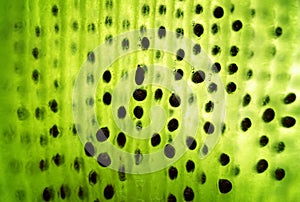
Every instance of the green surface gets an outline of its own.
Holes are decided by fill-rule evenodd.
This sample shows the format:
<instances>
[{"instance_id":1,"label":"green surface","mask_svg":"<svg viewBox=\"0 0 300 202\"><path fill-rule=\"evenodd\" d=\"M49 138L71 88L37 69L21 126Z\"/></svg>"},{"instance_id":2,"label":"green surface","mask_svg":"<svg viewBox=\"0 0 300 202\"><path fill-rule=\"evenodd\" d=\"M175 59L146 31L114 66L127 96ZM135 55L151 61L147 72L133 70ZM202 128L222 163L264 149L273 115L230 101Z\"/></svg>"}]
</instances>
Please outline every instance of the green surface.
<instances>
[{"instance_id":1,"label":"green surface","mask_svg":"<svg viewBox=\"0 0 300 202\"><path fill-rule=\"evenodd\" d=\"M42 201L46 199L58 201L105 201L111 195L111 201L168 201L172 201L171 193L179 202L190 199L197 201L299 201L300 168L299 127L300 107L298 98L300 90L299 14L300 2L279 0L271 1L174 1L170 0L160 1L77 1L0 1L0 66L1 70L0 87L1 96L0 155L0 201ZM225 129L216 146L206 158L201 159L199 153L206 135L201 124L196 138L197 146L194 150L188 150L181 159L164 169L156 172L140 175L122 173L100 166L95 159L86 156L84 148L74 126L72 107L73 87L81 67L90 52L103 43L108 43L109 39L127 31L157 28L164 26L167 31L175 31L179 28L184 29L184 36L199 44L211 59L213 63L218 62L221 66L220 76L224 85L226 105ZM97 117L101 125L111 128L109 141L119 148L117 136L120 131L110 115L111 110L103 104L103 93L107 91L112 92L125 71L134 71L139 64L147 65L157 63L175 70L181 68L184 72L183 79L188 81L199 96L200 120L207 120L211 113L205 112L205 103L209 101L205 85L196 85L191 82L192 72L189 65L185 60L177 61L174 55L161 52L161 57L156 59L157 51L148 50L133 53L111 65L110 69L112 77L109 83L99 80L95 102ZM150 141L139 142L128 136L123 150L134 153L139 149L141 153L150 153L160 148L177 132L171 133L165 128L161 134L161 143L156 147L151 146ZM144 114L141 120L144 126L150 123L148 114L153 103L159 103L166 111L173 109L167 101L171 94L167 89L163 89L163 97L159 102L153 99L155 87L148 86L147 99L140 104L143 108ZM223 179L230 181L233 188L227 193L221 193L219 182ZM258 174L257 165L262 158L268 162L268 168L263 172ZM275 114L274 119L267 123L263 120L270 116L262 116L268 108L273 109ZM220 157L223 152L230 157L229 164L221 166ZM223 7L224 15L220 18L214 17L214 11L217 6ZM178 170L178 176L172 180L168 173L171 165ZM205 30L200 37L194 33L196 24L201 24ZM290 93L296 94L296 100L288 105L284 98ZM196 165L193 171L188 172L185 165L190 159ZM236 20L242 21L242 28L235 32L232 27ZM132 110L139 103L132 99L129 106L130 115L134 117ZM276 179L277 169L284 169L285 175L281 180ZM265 147L260 145L261 136L267 136L269 141ZM284 117L293 117L296 123L291 127L285 127L290 121ZM251 121L251 127L244 131L241 125L247 125L246 117ZM234 74L229 67L233 62L239 67ZM177 107L171 116L180 119L180 115ZM236 56L231 55L233 45L239 48ZM250 94L251 102L246 106L245 94ZM57 111L51 107L54 99L57 103ZM214 55L215 46L220 47L220 52ZM165 5L166 13L161 13L161 5ZM236 90L231 92L232 86L231 81L236 85ZM55 124L60 134L55 136ZM221 126L217 123L216 128L221 130ZM175 41L168 41L170 47Z\"/></svg>"}]
</instances>

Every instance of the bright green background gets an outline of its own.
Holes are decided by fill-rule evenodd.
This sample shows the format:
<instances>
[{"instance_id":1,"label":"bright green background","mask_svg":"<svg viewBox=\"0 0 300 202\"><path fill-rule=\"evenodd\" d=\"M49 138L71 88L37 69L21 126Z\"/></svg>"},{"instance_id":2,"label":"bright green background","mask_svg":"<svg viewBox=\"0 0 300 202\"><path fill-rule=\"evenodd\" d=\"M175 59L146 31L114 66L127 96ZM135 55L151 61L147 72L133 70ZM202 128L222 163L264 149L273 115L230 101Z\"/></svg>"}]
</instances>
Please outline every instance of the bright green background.
<instances>
[{"instance_id":1,"label":"bright green background","mask_svg":"<svg viewBox=\"0 0 300 202\"><path fill-rule=\"evenodd\" d=\"M195 1L156 0L152 1L78 1L8 1L0 0L0 60L1 76L0 83L1 95L0 156L1 160L0 195L1 201L42 201L43 190L48 186L53 192L54 201L60 201L60 189L62 185L69 188L67 201L85 201L104 200L103 190L110 183L115 191L112 201L166 201L169 194L174 194L179 202L184 200L184 190L187 186L192 188L195 196L193 201L299 201L299 168L300 152L299 127L300 107L298 99L292 104L286 105L282 101L290 91L300 96L299 38L300 34L299 28L300 18L299 10L300 2L279 0L271 1ZM147 28L157 28L163 25L170 32L182 27L185 36L199 42L214 62L219 62L222 68L220 73L225 87L230 82L237 84L237 90L231 94L226 94L226 129L213 153L203 161L198 158L199 142L196 149L187 153L182 159L173 165L178 169L178 177L174 180L170 180L167 169L147 175L134 175L126 174L126 181L120 181L117 172L99 166L94 159L86 157L82 145L77 136L73 134L72 105L72 87L77 74L89 51L104 42L106 37L110 35L115 36L125 31L139 29L143 25ZM220 194L218 187L218 179L229 179L234 187L228 194ZM275 110L275 119L269 123L263 123L262 114L267 107ZM283 128L280 119L285 116L293 116L296 120L296 125L291 128ZM270 165L263 174L257 174L256 165L260 159L266 159ZM240 129L241 121L246 117L250 118L253 126L245 133ZM204 28L203 36L197 37L193 32L194 23L201 23ZM279 181L274 178L275 168L283 168L286 174L284 179ZM219 156L224 152L230 156L230 164L221 167ZM184 165L189 158L195 162L195 171L188 174ZM92 169L98 173L98 182L94 185L90 185L88 177ZM224 16L218 20L212 15L216 6L221 6L224 10ZM236 33L232 29L232 23L238 19L242 21L244 27ZM230 75L228 71L228 64L235 62L239 68L236 74ZM53 113L47 104L53 99L58 102L58 113ZM56 123L60 132L57 139L50 135L49 130ZM259 144L259 139L263 134L269 137L269 144L263 148ZM251 94L251 103L246 107L242 106L243 95ZM237 57L230 56L230 48L233 44L240 48ZM52 159L57 153L63 157L63 163L58 167ZM40 120L35 117L36 108L44 109L44 118ZM39 165L41 160L47 161L50 167L45 171L40 170ZM142 15L141 10L144 4L148 4L150 9L149 15ZM210 53L215 44L221 48L221 52L215 56ZM158 11L161 4L166 5L167 15L160 15ZM40 76L38 82L33 82L32 73L36 68ZM282 141L285 145L285 151L277 153L277 144ZM275 37L275 29L279 26L284 31L280 37ZM211 28L215 22L219 27L219 32L212 35ZM196 4L202 4L203 12L199 14L195 13ZM53 16L51 10L54 4L58 7L58 16ZM38 59L33 58L32 51L35 47L39 49ZM118 78L114 76L106 88L112 88ZM177 9L181 9L184 14L182 18L175 18ZM200 180L203 171L206 175L206 183L201 185ZM111 16L112 26L105 25L105 18ZM116 65L112 72L120 72L125 67ZM41 32L38 38L35 33L35 26L40 26ZM124 28L122 23L126 18L130 23L130 27ZM246 79L249 68L253 71L252 79ZM271 101L264 107L263 102L267 95ZM87 29L92 22L95 26L95 32ZM47 141L46 145L39 144L41 138ZM17 110L22 110L24 114L18 117ZM55 24L59 25L59 32L55 32ZM240 173L235 175L235 168L240 168ZM77 171L73 166L77 164L81 167ZM83 197L77 196L82 189ZM139 61L131 65L135 67ZM58 88L53 84L58 82Z\"/></svg>"}]
</instances>

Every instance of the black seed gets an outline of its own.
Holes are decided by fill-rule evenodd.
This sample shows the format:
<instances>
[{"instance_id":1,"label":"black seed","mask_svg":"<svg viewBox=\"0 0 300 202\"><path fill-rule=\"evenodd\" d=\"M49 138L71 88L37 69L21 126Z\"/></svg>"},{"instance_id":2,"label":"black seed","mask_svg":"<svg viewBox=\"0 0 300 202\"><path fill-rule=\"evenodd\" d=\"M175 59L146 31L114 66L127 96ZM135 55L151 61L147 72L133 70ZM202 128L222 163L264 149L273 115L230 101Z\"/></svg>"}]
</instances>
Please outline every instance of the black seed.
<instances>
[{"instance_id":1,"label":"black seed","mask_svg":"<svg viewBox=\"0 0 300 202\"><path fill-rule=\"evenodd\" d=\"M243 105L244 107L248 105L249 104L251 100L251 96L248 94L246 94L243 98Z\"/></svg>"},{"instance_id":2,"label":"black seed","mask_svg":"<svg viewBox=\"0 0 300 202\"><path fill-rule=\"evenodd\" d=\"M281 27L277 27L275 30L275 36L278 37L282 35L282 28Z\"/></svg>"},{"instance_id":3,"label":"black seed","mask_svg":"<svg viewBox=\"0 0 300 202\"><path fill-rule=\"evenodd\" d=\"M193 48L193 53L196 55L200 53L201 51L201 46L199 44L195 44Z\"/></svg>"},{"instance_id":4,"label":"black seed","mask_svg":"<svg viewBox=\"0 0 300 202\"><path fill-rule=\"evenodd\" d=\"M221 68L221 67L220 63L216 62L217 63L214 63L212 67L212 71L216 73L220 72Z\"/></svg>"},{"instance_id":5,"label":"black seed","mask_svg":"<svg viewBox=\"0 0 300 202\"><path fill-rule=\"evenodd\" d=\"M243 26L241 21L239 20L235 20L237 21L234 21L232 25L232 29L235 31L239 31L242 27Z\"/></svg>"},{"instance_id":6,"label":"black seed","mask_svg":"<svg viewBox=\"0 0 300 202\"><path fill-rule=\"evenodd\" d=\"M248 130L251 126L252 124L250 119L248 118L246 118L242 120L241 124L241 128L244 132Z\"/></svg>"},{"instance_id":7,"label":"black seed","mask_svg":"<svg viewBox=\"0 0 300 202\"><path fill-rule=\"evenodd\" d=\"M233 63L229 65L228 68L229 74L231 75L237 72L238 70L238 66L234 63Z\"/></svg>"},{"instance_id":8,"label":"black seed","mask_svg":"<svg viewBox=\"0 0 300 202\"><path fill-rule=\"evenodd\" d=\"M192 81L197 84L203 82L205 78L205 73L203 71L199 70L195 72L194 72L192 76Z\"/></svg>"},{"instance_id":9,"label":"black seed","mask_svg":"<svg viewBox=\"0 0 300 202\"><path fill-rule=\"evenodd\" d=\"M275 171L275 178L278 180L282 180L285 176L285 170L281 168L277 168Z\"/></svg>"},{"instance_id":10,"label":"black seed","mask_svg":"<svg viewBox=\"0 0 300 202\"><path fill-rule=\"evenodd\" d=\"M228 94L230 94L236 91L236 84L233 82L231 82L227 84L226 90Z\"/></svg>"},{"instance_id":11,"label":"black seed","mask_svg":"<svg viewBox=\"0 0 300 202\"><path fill-rule=\"evenodd\" d=\"M268 144L269 140L267 136L262 136L260 139L260 145L262 146L266 146Z\"/></svg>"},{"instance_id":12,"label":"black seed","mask_svg":"<svg viewBox=\"0 0 300 202\"><path fill-rule=\"evenodd\" d=\"M198 14L202 13L203 9L203 7L199 4L197 4L195 9L195 13Z\"/></svg>"},{"instance_id":13,"label":"black seed","mask_svg":"<svg viewBox=\"0 0 300 202\"><path fill-rule=\"evenodd\" d=\"M57 127L57 125L53 125L50 129L49 131L51 136L52 135L55 139L59 134L59 131Z\"/></svg>"},{"instance_id":14,"label":"black seed","mask_svg":"<svg viewBox=\"0 0 300 202\"><path fill-rule=\"evenodd\" d=\"M39 80L39 76L40 78L38 70L35 69L32 73L32 77L33 81L38 82Z\"/></svg>"},{"instance_id":15,"label":"black seed","mask_svg":"<svg viewBox=\"0 0 300 202\"><path fill-rule=\"evenodd\" d=\"M184 56L185 58L185 53L183 49L179 49L176 54L176 59L179 61L183 60Z\"/></svg>"},{"instance_id":16,"label":"black seed","mask_svg":"<svg viewBox=\"0 0 300 202\"><path fill-rule=\"evenodd\" d=\"M59 84L57 80L54 80L54 87L57 88L59 87Z\"/></svg>"},{"instance_id":17,"label":"black seed","mask_svg":"<svg viewBox=\"0 0 300 202\"><path fill-rule=\"evenodd\" d=\"M58 33L59 31L59 26L60 25L56 24L55 23L54 28L55 33ZM74 50L74 52L75 52L75 51Z\"/></svg>"},{"instance_id":18,"label":"black seed","mask_svg":"<svg viewBox=\"0 0 300 202\"><path fill-rule=\"evenodd\" d=\"M112 25L112 17L110 16L106 16L105 21L105 25L109 27Z\"/></svg>"},{"instance_id":19,"label":"black seed","mask_svg":"<svg viewBox=\"0 0 300 202\"><path fill-rule=\"evenodd\" d=\"M208 112L212 112L214 108L214 103L211 101L209 101L209 102L205 104L205 111Z\"/></svg>"},{"instance_id":20,"label":"black seed","mask_svg":"<svg viewBox=\"0 0 300 202\"><path fill-rule=\"evenodd\" d=\"M171 166L168 171L169 177L172 181L173 180L176 179L178 175L178 171L176 167Z\"/></svg>"},{"instance_id":21,"label":"black seed","mask_svg":"<svg viewBox=\"0 0 300 202\"><path fill-rule=\"evenodd\" d=\"M194 27L194 34L198 37L199 37L203 34L204 30L203 26L200 24L196 24Z\"/></svg>"},{"instance_id":22,"label":"black seed","mask_svg":"<svg viewBox=\"0 0 300 202\"><path fill-rule=\"evenodd\" d=\"M50 108L55 114L58 110L58 105L55 99L54 99L50 101L49 102L48 104Z\"/></svg>"},{"instance_id":23,"label":"black seed","mask_svg":"<svg viewBox=\"0 0 300 202\"><path fill-rule=\"evenodd\" d=\"M89 84L93 84L94 82L94 75L92 74L88 74L86 80L87 83Z\"/></svg>"},{"instance_id":24,"label":"black seed","mask_svg":"<svg viewBox=\"0 0 300 202\"><path fill-rule=\"evenodd\" d=\"M112 35L107 35L105 38L106 43L111 44L112 42Z\"/></svg>"},{"instance_id":25,"label":"black seed","mask_svg":"<svg viewBox=\"0 0 300 202\"><path fill-rule=\"evenodd\" d=\"M91 52L88 52L87 58L89 62L94 63L95 61L95 56L94 52L90 51Z\"/></svg>"},{"instance_id":26,"label":"black seed","mask_svg":"<svg viewBox=\"0 0 300 202\"><path fill-rule=\"evenodd\" d=\"M230 161L230 158L227 154L223 153L222 153L219 160L220 160L221 165L223 166L227 165Z\"/></svg>"},{"instance_id":27,"label":"black seed","mask_svg":"<svg viewBox=\"0 0 300 202\"><path fill-rule=\"evenodd\" d=\"M52 12L53 16L57 16L58 12L58 8L57 5L53 5L52 10Z\"/></svg>"},{"instance_id":28,"label":"black seed","mask_svg":"<svg viewBox=\"0 0 300 202\"><path fill-rule=\"evenodd\" d=\"M60 194L62 199L64 199L68 196L70 195L70 190L68 186L66 185L62 185L60 188Z\"/></svg>"},{"instance_id":29,"label":"black seed","mask_svg":"<svg viewBox=\"0 0 300 202\"><path fill-rule=\"evenodd\" d=\"M134 109L134 114L139 120L143 115L143 108L139 106L136 106Z\"/></svg>"},{"instance_id":30,"label":"black seed","mask_svg":"<svg viewBox=\"0 0 300 202\"><path fill-rule=\"evenodd\" d=\"M135 164L138 165L142 162L143 157L141 153L140 149L136 149L134 153Z\"/></svg>"},{"instance_id":31,"label":"black seed","mask_svg":"<svg viewBox=\"0 0 300 202\"><path fill-rule=\"evenodd\" d=\"M108 128L107 127L103 127L99 129L96 133L96 137L99 142L103 142L107 140L109 138L110 134L110 132Z\"/></svg>"},{"instance_id":32,"label":"black seed","mask_svg":"<svg viewBox=\"0 0 300 202\"><path fill-rule=\"evenodd\" d=\"M221 126L221 131L223 135L226 129L226 126L224 122Z\"/></svg>"},{"instance_id":33,"label":"black seed","mask_svg":"<svg viewBox=\"0 0 300 202\"><path fill-rule=\"evenodd\" d=\"M220 179L218 185L219 183L219 188L220 192L224 194L230 192L232 189L232 184L229 180L225 179Z\"/></svg>"},{"instance_id":34,"label":"black seed","mask_svg":"<svg viewBox=\"0 0 300 202\"><path fill-rule=\"evenodd\" d=\"M166 30L164 26L160 26L159 31L158 29L158 34L159 38L162 38L166 36Z\"/></svg>"},{"instance_id":35,"label":"black seed","mask_svg":"<svg viewBox=\"0 0 300 202\"><path fill-rule=\"evenodd\" d=\"M246 77L247 75L247 79L250 79L252 77L253 73L253 71L252 70L248 70Z\"/></svg>"},{"instance_id":36,"label":"black seed","mask_svg":"<svg viewBox=\"0 0 300 202\"><path fill-rule=\"evenodd\" d=\"M152 136L151 141L151 145L154 147L160 144L161 140L161 138L159 134L156 133Z\"/></svg>"},{"instance_id":37,"label":"black seed","mask_svg":"<svg viewBox=\"0 0 300 202\"><path fill-rule=\"evenodd\" d=\"M212 54L215 55L216 55L221 52L221 48L219 46L215 45L212 50Z\"/></svg>"},{"instance_id":38,"label":"black seed","mask_svg":"<svg viewBox=\"0 0 300 202\"><path fill-rule=\"evenodd\" d=\"M95 149L92 143L91 142L87 142L84 147L85 153L87 156L94 156L95 154Z\"/></svg>"},{"instance_id":39,"label":"black seed","mask_svg":"<svg viewBox=\"0 0 300 202\"><path fill-rule=\"evenodd\" d=\"M113 198L114 194L114 189L112 185L107 185L104 190L104 196L106 199L110 199Z\"/></svg>"},{"instance_id":40,"label":"black seed","mask_svg":"<svg viewBox=\"0 0 300 202\"><path fill-rule=\"evenodd\" d=\"M100 165L100 166L105 167L109 166L111 164L111 160L108 154L109 153L104 152L106 153L100 153L98 156L97 160Z\"/></svg>"},{"instance_id":41,"label":"black seed","mask_svg":"<svg viewBox=\"0 0 300 202\"><path fill-rule=\"evenodd\" d=\"M72 128L72 132L75 136L77 134L77 130L75 124L73 124Z\"/></svg>"},{"instance_id":42,"label":"black seed","mask_svg":"<svg viewBox=\"0 0 300 202\"><path fill-rule=\"evenodd\" d=\"M168 122L168 130L171 132L175 131L178 127L178 120L174 118L172 119Z\"/></svg>"},{"instance_id":43,"label":"black seed","mask_svg":"<svg viewBox=\"0 0 300 202\"><path fill-rule=\"evenodd\" d=\"M49 164L48 160L41 160L39 164L39 167L41 171L44 171L48 169L49 168Z\"/></svg>"},{"instance_id":44,"label":"black seed","mask_svg":"<svg viewBox=\"0 0 300 202\"><path fill-rule=\"evenodd\" d=\"M142 122L141 121L137 121L136 125L136 129L139 131L142 130Z\"/></svg>"},{"instance_id":45,"label":"black seed","mask_svg":"<svg viewBox=\"0 0 300 202\"><path fill-rule=\"evenodd\" d=\"M184 14L182 10L181 9L177 9L176 12L176 17L178 18L182 17L180 18L183 18Z\"/></svg>"},{"instance_id":46,"label":"black seed","mask_svg":"<svg viewBox=\"0 0 300 202\"><path fill-rule=\"evenodd\" d=\"M176 202L177 201L176 197L172 194L169 194L167 200L169 202Z\"/></svg>"},{"instance_id":47,"label":"black seed","mask_svg":"<svg viewBox=\"0 0 300 202\"><path fill-rule=\"evenodd\" d=\"M190 96L188 100L190 104L194 102L194 98L195 99L193 94L190 94Z\"/></svg>"},{"instance_id":48,"label":"black seed","mask_svg":"<svg viewBox=\"0 0 300 202\"><path fill-rule=\"evenodd\" d=\"M231 57L232 56L236 56L238 54L239 50L239 48L235 46L232 46L230 50Z\"/></svg>"},{"instance_id":49,"label":"black seed","mask_svg":"<svg viewBox=\"0 0 300 202\"><path fill-rule=\"evenodd\" d=\"M283 100L285 104L289 104L294 102L296 99L296 97L295 93L290 93L283 99L285 100Z\"/></svg>"},{"instance_id":50,"label":"black seed","mask_svg":"<svg viewBox=\"0 0 300 202\"><path fill-rule=\"evenodd\" d=\"M121 119L125 118L126 114L126 110L124 106L121 106L118 110L118 117Z\"/></svg>"},{"instance_id":51,"label":"black seed","mask_svg":"<svg viewBox=\"0 0 300 202\"><path fill-rule=\"evenodd\" d=\"M143 83L145 76L145 72L144 68L143 68L139 66L138 65L135 76L135 81L137 85L141 85Z\"/></svg>"},{"instance_id":52,"label":"black seed","mask_svg":"<svg viewBox=\"0 0 300 202\"><path fill-rule=\"evenodd\" d=\"M208 151L208 149L207 145L204 145L202 149L202 151L203 155L207 155Z\"/></svg>"},{"instance_id":53,"label":"black seed","mask_svg":"<svg viewBox=\"0 0 300 202\"><path fill-rule=\"evenodd\" d=\"M208 88L208 92L211 93L218 91L217 90L217 84L213 83L212 83L210 84L209 84Z\"/></svg>"},{"instance_id":54,"label":"black seed","mask_svg":"<svg viewBox=\"0 0 300 202\"><path fill-rule=\"evenodd\" d=\"M25 21L19 21L14 24L14 28L16 32L20 32L24 30L23 29L25 26Z\"/></svg>"},{"instance_id":55,"label":"black seed","mask_svg":"<svg viewBox=\"0 0 300 202\"><path fill-rule=\"evenodd\" d=\"M52 159L56 165L57 166L59 166L63 164L64 162L64 157L61 155L57 153L56 155L52 157Z\"/></svg>"},{"instance_id":56,"label":"black seed","mask_svg":"<svg viewBox=\"0 0 300 202\"><path fill-rule=\"evenodd\" d=\"M175 154L175 149L172 145L168 144L164 147L164 153L167 158L173 158Z\"/></svg>"},{"instance_id":57,"label":"black seed","mask_svg":"<svg viewBox=\"0 0 300 202\"><path fill-rule=\"evenodd\" d=\"M17 111L17 113L18 119L22 121L27 119L29 116L29 111L24 107L19 107Z\"/></svg>"},{"instance_id":58,"label":"black seed","mask_svg":"<svg viewBox=\"0 0 300 202\"><path fill-rule=\"evenodd\" d=\"M187 147L191 150L194 150L196 148L197 144L196 140L192 137L187 137L186 142Z\"/></svg>"},{"instance_id":59,"label":"black seed","mask_svg":"<svg viewBox=\"0 0 300 202\"><path fill-rule=\"evenodd\" d=\"M80 186L78 190L78 196L82 201L84 199L85 195L83 188L83 187Z\"/></svg>"},{"instance_id":60,"label":"black seed","mask_svg":"<svg viewBox=\"0 0 300 202\"><path fill-rule=\"evenodd\" d=\"M179 38L184 36L184 32L183 28L177 28L176 31L176 37Z\"/></svg>"},{"instance_id":61,"label":"black seed","mask_svg":"<svg viewBox=\"0 0 300 202\"><path fill-rule=\"evenodd\" d=\"M35 47L35 48L32 49L32 54L35 59L38 59L39 53L39 49Z\"/></svg>"},{"instance_id":62,"label":"black seed","mask_svg":"<svg viewBox=\"0 0 300 202\"><path fill-rule=\"evenodd\" d=\"M207 133L205 134L210 134L214 133L214 125L212 123L208 122L207 121L204 125L204 127L203 127L205 132Z\"/></svg>"},{"instance_id":63,"label":"black seed","mask_svg":"<svg viewBox=\"0 0 300 202\"><path fill-rule=\"evenodd\" d=\"M285 144L283 142L279 142L277 146L277 152L279 153L283 152L285 148Z\"/></svg>"},{"instance_id":64,"label":"black seed","mask_svg":"<svg viewBox=\"0 0 300 202\"><path fill-rule=\"evenodd\" d=\"M230 12L233 13L235 8L235 7L232 3L231 5Z\"/></svg>"},{"instance_id":65,"label":"black seed","mask_svg":"<svg viewBox=\"0 0 300 202\"><path fill-rule=\"evenodd\" d=\"M117 140L118 145L122 148L122 146L123 148L126 142L126 137L124 133L122 132L121 131L118 135Z\"/></svg>"},{"instance_id":66,"label":"black seed","mask_svg":"<svg viewBox=\"0 0 300 202\"><path fill-rule=\"evenodd\" d=\"M251 9L250 12L251 16L254 17L256 12L255 9Z\"/></svg>"},{"instance_id":67,"label":"black seed","mask_svg":"<svg viewBox=\"0 0 300 202\"><path fill-rule=\"evenodd\" d=\"M45 146L48 144L48 140L47 136L41 135L40 138L40 145L44 147Z\"/></svg>"},{"instance_id":68,"label":"black seed","mask_svg":"<svg viewBox=\"0 0 300 202\"><path fill-rule=\"evenodd\" d=\"M162 98L163 93L161 89L157 89L155 92L155 99L158 100Z\"/></svg>"},{"instance_id":69,"label":"black seed","mask_svg":"<svg viewBox=\"0 0 300 202\"><path fill-rule=\"evenodd\" d=\"M181 101L180 97L176 95L173 93L172 94L169 99L169 102L172 107L178 107L180 105Z\"/></svg>"},{"instance_id":70,"label":"black seed","mask_svg":"<svg viewBox=\"0 0 300 202\"><path fill-rule=\"evenodd\" d=\"M76 21L74 21L72 25L73 30L76 31L78 30L79 26L78 22Z\"/></svg>"},{"instance_id":71,"label":"black seed","mask_svg":"<svg viewBox=\"0 0 300 202\"><path fill-rule=\"evenodd\" d=\"M219 28L217 24L215 22L212 26L211 30L212 34L216 34L218 32Z\"/></svg>"},{"instance_id":72,"label":"black seed","mask_svg":"<svg viewBox=\"0 0 300 202\"><path fill-rule=\"evenodd\" d=\"M128 50L129 48L129 41L126 37L124 40L123 38L122 45L122 49L124 50Z\"/></svg>"},{"instance_id":73,"label":"black seed","mask_svg":"<svg viewBox=\"0 0 300 202\"><path fill-rule=\"evenodd\" d=\"M88 25L88 32L91 32L89 31L95 32L96 30L95 24L93 23L89 24Z\"/></svg>"},{"instance_id":74,"label":"black seed","mask_svg":"<svg viewBox=\"0 0 300 202\"><path fill-rule=\"evenodd\" d=\"M239 167L235 167L233 170L235 176L237 176L240 172L240 168Z\"/></svg>"},{"instance_id":75,"label":"black seed","mask_svg":"<svg viewBox=\"0 0 300 202\"><path fill-rule=\"evenodd\" d=\"M113 1L111 0L107 0L105 4L106 8L108 9L112 9L113 7Z\"/></svg>"},{"instance_id":76,"label":"black seed","mask_svg":"<svg viewBox=\"0 0 300 202\"><path fill-rule=\"evenodd\" d=\"M219 18L223 17L224 13L223 8L221 7L216 7L213 13L215 18Z\"/></svg>"},{"instance_id":77,"label":"black seed","mask_svg":"<svg viewBox=\"0 0 300 202\"><path fill-rule=\"evenodd\" d=\"M175 76L175 80L181 80L183 76L183 72L182 69L178 69L177 71L176 69Z\"/></svg>"},{"instance_id":78,"label":"black seed","mask_svg":"<svg viewBox=\"0 0 300 202\"><path fill-rule=\"evenodd\" d=\"M202 172L200 179L200 183L203 184L206 182L206 176L204 172Z\"/></svg>"},{"instance_id":79,"label":"black seed","mask_svg":"<svg viewBox=\"0 0 300 202\"><path fill-rule=\"evenodd\" d=\"M191 188L187 186L184 191L183 196L184 194L184 199L187 201L192 201L194 198L194 193L192 189L193 188Z\"/></svg>"},{"instance_id":80,"label":"black seed","mask_svg":"<svg viewBox=\"0 0 300 202\"><path fill-rule=\"evenodd\" d=\"M146 98L147 94L147 91L143 89L136 89L133 94L134 99L138 101L142 101Z\"/></svg>"},{"instance_id":81,"label":"black seed","mask_svg":"<svg viewBox=\"0 0 300 202\"><path fill-rule=\"evenodd\" d=\"M268 167L268 162L266 160L262 159L258 161L256 168L258 173L263 173Z\"/></svg>"},{"instance_id":82,"label":"black seed","mask_svg":"<svg viewBox=\"0 0 300 202\"><path fill-rule=\"evenodd\" d=\"M141 25L140 28L140 32L141 34L146 33L146 29L147 30L145 25Z\"/></svg>"},{"instance_id":83,"label":"black seed","mask_svg":"<svg viewBox=\"0 0 300 202\"><path fill-rule=\"evenodd\" d=\"M106 70L103 74L103 80L107 83L109 83L111 79L111 74L109 70Z\"/></svg>"},{"instance_id":84,"label":"black seed","mask_svg":"<svg viewBox=\"0 0 300 202\"><path fill-rule=\"evenodd\" d=\"M150 9L149 5L145 4L144 4L141 10L141 11L144 16L149 15Z\"/></svg>"},{"instance_id":85,"label":"black seed","mask_svg":"<svg viewBox=\"0 0 300 202\"><path fill-rule=\"evenodd\" d=\"M125 21L124 19L122 23L123 29L128 29L130 26L130 22L129 21L125 19Z\"/></svg>"},{"instance_id":86,"label":"black seed","mask_svg":"<svg viewBox=\"0 0 300 202\"><path fill-rule=\"evenodd\" d=\"M192 160L188 160L186 163L186 168L187 172L193 172L195 168L195 164Z\"/></svg>"},{"instance_id":87,"label":"black seed","mask_svg":"<svg viewBox=\"0 0 300 202\"><path fill-rule=\"evenodd\" d=\"M268 96L264 97L263 102L263 106L267 105L270 101L270 97L267 95Z\"/></svg>"},{"instance_id":88,"label":"black seed","mask_svg":"<svg viewBox=\"0 0 300 202\"><path fill-rule=\"evenodd\" d=\"M83 161L82 158L76 157L74 161L74 168L78 173L80 171L80 167L81 167Z\"/></svg>"},{"instance_id":89,"label":"black seed","mask_svg":"<svg viewBox=\"0 0 300 202\"><path fill-rule=\"evenodd\" d=\"M54 196L54 192L52 188L50 188L46 187L43 191L43 199L46 201L50 201Z\"/></svg>"},{"instance_id":90,"label":"black seed","mask_svg":"<svg viewBox=\"0 0 300 202\"><path fill-rule=\"evenodd\" d=\"M296 122L296 121L293 117L287 116L285 118L284 116L281 120L281 124L282 122L283 127L289 128L294 126Z\"/></svg>"},{"instance_id":91,"label":"black seed","mask_svg":"<svg viewBox=\"0 0 300 202\"><path fill-rule=\"evenodd\" d=\"M39 26L36 26L35 29L35 33L38 38L40 35L40 33L41 31Z\"/></svg>"},{"instance_id":92,"label":"black seed","mask_svg":"<svg viewBox=\"0 0 300 202\"><path fill-rule=\"evenodd\" d=\"M147 37L143 37L141 41L142 48L143 50L147 50L149 47L150 43L148 38Z\"/></svg>"},{"instance_id":93,"label":"black seed","mask_svg":"<svg viewBox=\"0 0 300 202\"><path fill-rule=\"evenodd\" d=\"M104 104L108 105L112 102L111 101L112 98L110 93L106 92L103 97L103 100Z\"/></svg>"},{"instance_id":94,"label":"black seed","mask_svg":"<svg viewBox=\"0 0 300 202\"><path fill-rule=\"evenodd\" d=\"M121 181L125 181L126 179L125 168L126 167L123 166L119 167L118 173L119 177L120 182Z\"/></svg>"},{"instance_id":95,"label":"black seed","mask_svg":"<svg viewBox=\"0 0 300 202\"><path fill-rule=\"evenodd\" d=\"M164 5L160 5L159 7L159 11L160 15L162 15L166 14L166 6Z\"/></svg>"},{"instance_id":96,"label":"black seed","mask_svg":"<svg viewBox=\"0 0 300 202\"><path fill-rule=\"evenodd\" d=\"M96 171L91 171L89 174L89 183L93 185L97 183L98 173L97 175Z\"/></svg>"},{"instance_id":97,"label":"black seed","mask_svg":"<svg viewBox=\"0 0 300 202\"><path fill-rule=\"evenodd\" d=\"M272 121L274 119L275 115L275 113L273 109L271 108L269 108L265 110L262 116L263 121L267 123Z\"/></svg>"}]
</instances>

